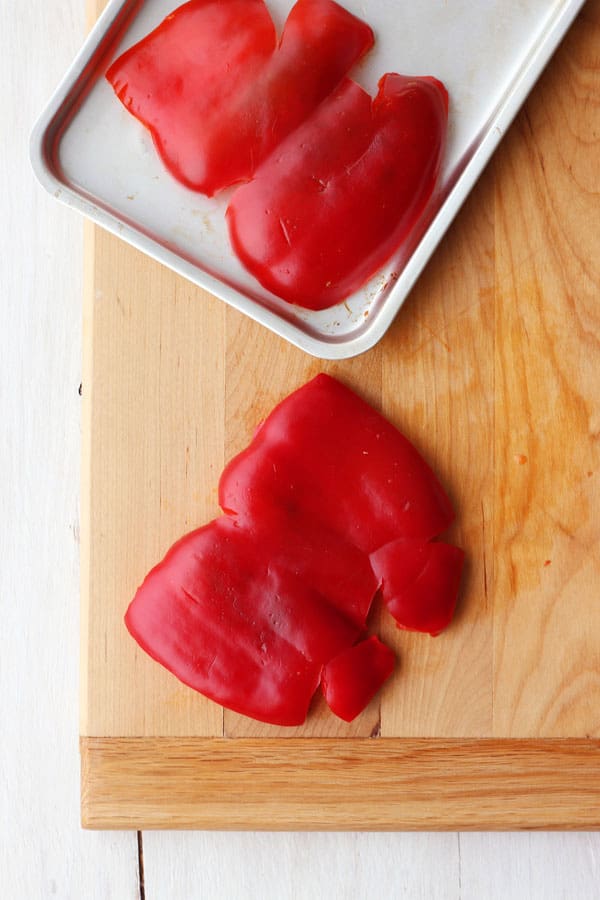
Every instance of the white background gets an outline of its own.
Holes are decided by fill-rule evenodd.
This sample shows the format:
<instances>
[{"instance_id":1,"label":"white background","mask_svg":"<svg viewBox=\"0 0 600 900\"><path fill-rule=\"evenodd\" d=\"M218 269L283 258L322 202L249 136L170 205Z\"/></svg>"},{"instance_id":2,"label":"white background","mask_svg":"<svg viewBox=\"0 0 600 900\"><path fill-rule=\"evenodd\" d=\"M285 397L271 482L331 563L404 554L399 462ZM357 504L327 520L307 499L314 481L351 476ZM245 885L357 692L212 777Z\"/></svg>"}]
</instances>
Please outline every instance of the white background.
<instances>
[{"instance_id":1,"label":"white background","mask_svg":"<svg viewBox=\"0 0 600 900\"><path fill-rule=\"evenodd\" d=\"M82 257L82 223L76 214L59 205L35 183L28 162L28 136L33 122L80 45L84 32L84 0L0 0L0 426L0 896L3 900L140 898L137 834L82 832L79 823L78 698L79 606L78 576ZM147 832L143 833L144 887L146 900L253 900L257 898L328 900L366 898L426 900L492 900L496 898L593 900L600 897L600 833L410 834L258 834Z\"/></svg>"}]
</instances>

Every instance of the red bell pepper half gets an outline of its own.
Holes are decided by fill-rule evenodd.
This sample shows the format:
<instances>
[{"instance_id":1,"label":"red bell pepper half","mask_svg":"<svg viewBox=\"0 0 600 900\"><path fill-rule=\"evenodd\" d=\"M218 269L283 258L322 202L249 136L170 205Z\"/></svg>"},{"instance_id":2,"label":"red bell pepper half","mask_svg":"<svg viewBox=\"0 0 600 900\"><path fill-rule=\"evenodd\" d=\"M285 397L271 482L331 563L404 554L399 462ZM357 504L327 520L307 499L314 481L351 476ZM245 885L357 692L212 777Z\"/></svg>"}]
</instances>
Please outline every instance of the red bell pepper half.
<instances>
[{"instance_id":1,"label":"red bell pepper half","mask_svg":"<svg viewBox=\"0 0 600 900\"><path fill-rule=\"evenodd\" d=\"M439 172L446 135L448 99L444 85L432 78L410 78L398 75L384 75L375 100L353 81L346 79L297 130L292 133L258 169L252 181L236 190L226 212L232 246L244 265L266 289L288 301L314 310L329 307L348 297L372 277L414 229L431 195Z\"/></svg>"},{"instance_id":2,"label":"red bell pepper half","mask_svg":"<svg viewBox=\"0 0 600 900\"><path fill-rule=\"evenodd\" d=\"M174 177L187 186L210 196L227 186L251 178L257 166L281 140L307 118L324 98L336 87L355 62L373 45L371 28L331 0L299 0L290 13L279 42L264 0L190 0L167 17L156 29L113 62L106 75L123 105L149 129L161 158Z\"/></svg>"},{"instance_id":3,"label":"red bell pepper half","mask_svg":"<svg viewBox=\"0 0 600 900\"><path fill-rule=\"evenodd\" d=\"M395 663L394 652L375 636L373 636L343 651L325 665L321 679L321 687L326 701L331 710L339 717L348 722L352 721L368 704L393 671Z\"/></svg>"},{"instance_id":4,"label":"red bell pepper half","mask_svg":"<svg viewBox=\"0 0 600 900\"><path fill-rule=\"evenodd\" d=\"M371 604L379 585L393 610L417 605L425 611L412 610L411 627L438 625L448 619L448 583L443 545L428 541L447 527L453 516L450 503L431 470L407 440L393 426L345 386L321 374L282 401L257 430L250 446L229 463L220 479L219 496L224 515L180 540L146 578L126 612L126 626L143 649L187 684L228 708L266 722L288 726L303 723L313 694L323 676L327 699L335 713L356 716L388 673L392 652L371 641L354 646L364 629ZM353 677L343 675L351 664L357 668Z\"/></svg>"}]
</instances>

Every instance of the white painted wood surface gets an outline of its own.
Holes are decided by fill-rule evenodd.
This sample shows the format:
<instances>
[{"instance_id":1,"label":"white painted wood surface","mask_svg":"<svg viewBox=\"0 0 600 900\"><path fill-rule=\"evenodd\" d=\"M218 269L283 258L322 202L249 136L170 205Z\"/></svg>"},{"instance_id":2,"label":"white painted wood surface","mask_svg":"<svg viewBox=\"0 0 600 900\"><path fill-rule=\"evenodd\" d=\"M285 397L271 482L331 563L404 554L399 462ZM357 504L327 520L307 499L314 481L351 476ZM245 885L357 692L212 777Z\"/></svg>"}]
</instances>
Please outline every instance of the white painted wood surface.
<instances>
[{"instance_id":1,"label":"white painted wood surface","mask_svg":"<svg viewBox=\"0 0 600 900\"><path fill-rule=\"evenodd\" d=\"M84 32L84 0L0 0L0 125L2 136L0 159L0 449L0 611L0 897L12 900L55 898L126 900L140 896L136 834L82 832L79 826L78 691L78 498L79 494L82 220L49 197L35 183L28 164L28 136L33 121L77 49ZM600 897L600 834L248 834L163 832L143 834L144 892L146 900L263 900L330 900L374 897L419 900L559 900L593 900Z\"/></svg>"}]
</instances>

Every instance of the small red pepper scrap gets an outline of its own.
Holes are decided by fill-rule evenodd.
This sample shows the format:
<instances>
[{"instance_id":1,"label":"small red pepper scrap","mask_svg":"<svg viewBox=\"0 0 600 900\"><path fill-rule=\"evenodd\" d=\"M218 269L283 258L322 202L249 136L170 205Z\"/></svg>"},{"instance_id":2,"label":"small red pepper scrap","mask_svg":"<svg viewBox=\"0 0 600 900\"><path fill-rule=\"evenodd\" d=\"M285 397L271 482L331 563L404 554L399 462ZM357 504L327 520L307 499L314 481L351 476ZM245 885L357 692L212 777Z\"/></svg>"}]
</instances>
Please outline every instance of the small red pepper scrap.
<instances>
[{"instance_id":1,"label":"small red pepper scrap","mask_svg":"<svg viewBox=\"0 0 600 900\"><path fill-rule=\"evenodd\" d=\"M343 651L325 665L321 679L321 687L326 701L331 710L340 718L348 722L352 721L368 704L392 673L395 665L395 657L393 651L379 640L375 635Z\"/></svg>"},{"instance_id":2,"label":"small red pepper scrap","mask_svg":"<svg viewBox=\"0 0 600 900\"><path fill-rule=\"evenodd\" d=\"M190 0L167 17L156 29L118 58L105 75L124 106L150 130L161 159L174 176L185 185L210 196L230 185L251 178L257 166L281 140L307 118L324 98L334 89L356 61L374 44L371 28L331 0L299 0L292 9L278 42L274 24L263 0Z\"/></svg>"},{"instance_id":3,"label":"small red pepper scrap","mask_svg":"<svg viewBox=\"0 0 600 900\"><path fill-rule=\"evenodd\" d=\"M454 516L449 501L435 476L411 444L391 424L342 384L323 373L284 399L257 430L250 446L230 462L220 479L219 498L225 514L181 539L148 575L127 610L125 624L140 646L181 680L226 707L265 722L282 725L302 724L320 680L333 711L345 718L356 716L391 671L392 651L372 639L359 643L377 587L402 626L436 632L447 623L455 602L463 551L430 540L446 528Z\"/></svg>"},{"instance_id":4,"label":"small red pepper scrap","mask_svg":"<svg viewBox=\"0 0 600 900\"><path fill-rule=\"evenodd\" d=\"M388 544L371 554L370 559L373 570L382 583L382 591L386 606L401 628L426 632L436 636L450 623L455 610L465 553L460 548L440 542L426 542L399 540Z\"/></svg>"},{"instance_id":5,"label":"small red pepper scrap","mask_svg":"<svg viewBox=\"0 0 600 900\"><path fill-rule=\"evenodd\" d=\"M448 97L443 84L432 78L412 78L388 74L381 79L375 100L353 81L346 79L297 130L292 133L258 169L252 181L236 190L226 212L232 246L243 264L266 289L290 302L312 309L323 309L342 301L372 277L414 229L432 193L439 173L447 127Z\"/></svg>"}]
</instances>

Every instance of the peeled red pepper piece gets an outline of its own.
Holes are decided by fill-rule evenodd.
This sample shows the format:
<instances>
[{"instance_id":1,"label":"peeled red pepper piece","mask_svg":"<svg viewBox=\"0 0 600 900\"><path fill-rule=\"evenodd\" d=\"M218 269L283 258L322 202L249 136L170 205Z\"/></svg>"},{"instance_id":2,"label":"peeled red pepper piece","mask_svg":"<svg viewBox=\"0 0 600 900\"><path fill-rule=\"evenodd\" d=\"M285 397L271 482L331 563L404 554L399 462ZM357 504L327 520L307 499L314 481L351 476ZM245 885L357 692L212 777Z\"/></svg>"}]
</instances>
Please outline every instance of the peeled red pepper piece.
<instances>
[{"instance_id":1,"label":"peeled red pepper piece","mask_svg":"<svg viewBox=\"0 0 600 900\"><path fill-rule=\"evenodd\" d=\"M316 518L290 506L282 507L266 505L252 522L246 521L243 526L253 537L258 547L268 554L269 563L287 569L320 594L343 615L362 629L365 625L379 583L366 555L342 535L337 534Z\"/></svg>"},{"instance_id":2,"label":"peeled red pepper piece","mask_svg":"<svg viewBox=\"0 0 600 900\"><path fill-rule=\"evenodd\" d=\"M220 483L220 502L225 514L180 540L148 575L130 605L124 620L139 645L183 682L234 711L277 725L301 724L323 673L328 702L343 717L358 713L387 673L393 654L373 639L353 647L364 629L373 597L379 585L394 616L413 602L405 627L439 628L450 613L452 577L462 552L428 540L443 531L453 517L451 506L436 478L412 445L378 413L333 378L321 374L282 401L258 428L249 447L227 466ZM352 670L344 691L341 673Z\"/></svg>"},{"instance_id":3,"label":"peeled red pepper piece","mask_svg":"<svg viewBox=\"0 0 600 900\"><path fill-rule=\"evenodd\" d=\"M431 195L438 175L445 143L449 99L443 85L434 78L387 74L379 81L379 91L374 100L354 82L346 79L292 135L258 168L252 181L236 190L226 212L232 245L240 260L265 288L287 301L311 309L322 309L343 301L373 276L413 230Z\"/></svg>"},{"instance_id":4,"label":"peeled red pepper piece","mask_svg":"<svg viewBox=\"0 0 600 900\"><path fill-rule=\"evenodd\" d=\"M256 77L273 52L276 39L274 25L263 0L190 0L170 14L157 28L114 61L105 75L124 106L148 128L164 164L179 181L191 188L211 194L216 190L210 164L213 122L218 122L221 107L227 109L228 102L236 103L239 96Z\"/></svg>"},{"instance_id":5,"label":"peeled red pepper piece","mask_svg":"<svg viewBox=\"0 0 600 900\"><path fill-rule=\"evenodd\" d=\"M292 726L304 721L311 698L318 685L323 664L357 639L361 629L271 553L267 533L262 533L260 542L225 516L186 536L173 546L162 562L149 573L130 605L125 618L127 628L143 649L185 683L226 707L267 723Z\"/></svg>"},{"instance_id":6,"label":"peeled red pepper piece","mask_svg":"<svg viewBox=\"0 0 600 900\"><path fill-rule=\"evenodd\" d=\"M299 0L291 11L279 42L264 0L190 0L167 17L156 29L116 60L106 74L123 105L149 129L162 160L174 176L185 185L210 196L226 186L249 179L259 164L284 137L298 126L339 83L355 62L373 45L373 35L370 27L331 0Z\"/></svg>"},{"instance_id":7,"label":"peeled red pepper piece","mask_svg":"<svg viewBox=\"0 0 600 900\"><path fill-rule=\"evenodd\" d=\"M438 635L451 621L456 605L465 553L460 548L440 542L421 542L398 540L380 548L369 556L375 573L381 582L384 602L400 628Z\"/></svg>"},{"instance_id":8,"label":"peeled red pepper piece","mask_svg":"<svg viewBox=\"0 0 600 900\"><path fill-rule=\"evenodd\" d=\"M415 448L393 425L347 387L326 374L321 374L287 397L273 410L257 431L251 444L226 466L219 483L219 502L222 509L234 515L241 524L259 521L275 506L286 510L291 518L300 514L327 527L367 554L400 537L426 540L443 532L455 517L452 506L437 478Z\"/></svg>"},{"instance_id":9,"label":"peeled red pepper piece","mask_svg":"<svg viewBox=\"0 0 600 900\"><path fill-rule=\"evenodd\" d=\"M326 701L333 713L349 723L365 708L393 671L395 664L394 652L375 636L371 637L343 651L327 663L323 670L321 681L321 686Z\"/></svg>"}]
</instances>

